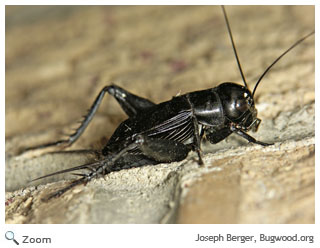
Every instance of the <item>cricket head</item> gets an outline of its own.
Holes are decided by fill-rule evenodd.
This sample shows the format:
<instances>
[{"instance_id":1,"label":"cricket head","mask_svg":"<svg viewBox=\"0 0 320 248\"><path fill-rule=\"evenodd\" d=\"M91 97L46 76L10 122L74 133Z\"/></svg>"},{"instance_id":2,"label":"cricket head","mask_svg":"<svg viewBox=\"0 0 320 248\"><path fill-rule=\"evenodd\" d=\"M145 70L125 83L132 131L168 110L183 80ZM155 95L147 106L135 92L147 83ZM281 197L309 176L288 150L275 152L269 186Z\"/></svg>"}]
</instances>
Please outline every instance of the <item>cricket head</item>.
<instances>
[{"instance_id":1,"label":"cricket head","mask_svg":"<svg viewBox=\"0 0 320 248\"><path fill-rule=\"evenodd\" d=\"M247 131L251 130L255 132L258 128L261 121L257 116L257 109L256 109L253 96L250 90L244 86L234 83L224 83L218 86L218 91L225 115L228 121L229 121L236 125L236 127L243 130L243 131Z\"/></svg>"}]
</instances>

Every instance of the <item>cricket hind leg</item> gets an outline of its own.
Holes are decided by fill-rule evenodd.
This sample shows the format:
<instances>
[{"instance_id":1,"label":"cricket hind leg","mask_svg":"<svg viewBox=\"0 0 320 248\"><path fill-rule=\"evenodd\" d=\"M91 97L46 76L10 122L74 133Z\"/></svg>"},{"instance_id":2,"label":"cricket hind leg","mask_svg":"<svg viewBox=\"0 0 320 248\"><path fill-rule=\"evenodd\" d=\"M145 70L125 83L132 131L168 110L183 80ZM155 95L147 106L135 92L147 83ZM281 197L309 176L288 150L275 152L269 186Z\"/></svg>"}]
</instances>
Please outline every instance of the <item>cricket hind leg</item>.
<instances>
[{"instance_id":1,"label":"cricket hind leg","mask_svg":"<svg viewBox=\"0 0 320 248\"><path fill-rule=\"evenodd\" d=\"M126 114L130 117L132 117L138 113L156 105L156 104L147 99L140 97L129 92L120 87L115 85L111 85L108 89L108 93L114 97L118 102Z\"/></svg>"},{"instance_id":2,"label":"cricket hind leg","mask_svg":"<svg viewBox=\"0 0 320 248\"><path fill-rule=\"evenodd\" d=\"M142 134L138 134L130 141L126 141L122 144L118 144L117 147L109 149L102 153L107 157L114 156L114 161L116 162L113 167L113 171L116 170L120 170L134 167L138 167L146 165L153 165L161 163L168 163L173 162L180 161L186 158L189 152L192 150L193 146L187 145L175 140L163 139L150 137ZM117 154L116 158L113 154ZM110 148L107 145L106 148Z\"/></svg>"},{"instance_id":3,"label":"cricket hind leg","mask_svg":"<svg viewBox=\"0 0 320 248\"><path fill-rule=\"evenodd\" d=\"M111 155L104 159L104 160L92 163L82 165L45 175L32 180L31 182L48 177L69 172L77 171L86 169L90 172L86 173L72 173L80 178L73 181L67 186L52 193L41 199L44 201L48 201L53 198L59 197L60 196L69 190L80 184L86 184L94 178L108 174L112 171L116 171L121 169L114 166L117 161L123 156L128 153L128 151L136 148L138 142L134 142L127 146L118 153Z\"/></svg>"},{"instance_id":4,"label":"cricket hind leg","mask_svg":"<svg viewBox=\"0 0 320 248\"><path fill-rule=\"evenodd\" d=\"M67 191L80 184L85 184L93 179L107 174L113 171L117 171L129 168L143 166L148 164L153 165L160 163L167 163L176 161L180 161L186 158L191 149L192 148L177 141L152 138L142 135L137 135L134 139L134 141L125 146L118 152L113 154L109 154L106 158L100 161L89 164L82 165L60 171L37 178L31 181L42 179L51 176L68 172L76 171L85 169L90 171L87 173L74 173L74 175L80 176L80 179L75 180L65 187L51 194L43 199L45 202L53 198L58 197L65 193ZM122 158L127 158L124 164ZM137 149L139 154L135 155Z\"/></svg>"},{"instance_id":5,"label":"cricket hind leg","mask_svg":"<svg viewBox=\"0 0 320 248\"><path fill-rule=\"evenodd\" d=\"M152 138L142 135L137 135L136 140L139 149L143 155L155 161L162 163L166 163L180 161L186 158L188 154L191 150L191 147L185 145L179 141L162 139Z\"/></svg>"},{"instance_id":6,"label":"cricket hind leg","mask_svg":"<svg viewBox=\"0 0 320 248\"><path fill-rule=\"evenodd\" d=\"M96 98L94 102L88 111L87 115L85 115L83 120L78 128L66 139L59 140L54 142L45 143L45 144L34 146L23 149L20 153L23 153L32 150L43 149L49 147L57 146L61 146L64 148L70 146L79 138L86 128L94 116L97 110L101 103L106 92L113 96L118 102L122 108L128 115L130 117L136 115L137 113L155 105L157 105L148 100L144 98L135 95L115 85L110 85L104 87L100 92Z\"/></svg>"}]
</instances>

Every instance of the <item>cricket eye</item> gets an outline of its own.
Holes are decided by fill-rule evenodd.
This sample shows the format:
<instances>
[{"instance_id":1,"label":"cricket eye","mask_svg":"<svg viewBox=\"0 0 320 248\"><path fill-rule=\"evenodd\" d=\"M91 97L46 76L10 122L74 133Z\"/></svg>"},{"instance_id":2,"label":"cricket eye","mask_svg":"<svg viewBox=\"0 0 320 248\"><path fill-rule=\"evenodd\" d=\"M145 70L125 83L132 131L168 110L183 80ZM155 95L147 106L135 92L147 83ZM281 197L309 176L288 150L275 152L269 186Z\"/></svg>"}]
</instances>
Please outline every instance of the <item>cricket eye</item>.
<instances>
[{"instance_id":1,"label":"cricket eye","mask_svg":"<svg viewBox=\"0 0 320 248\"><path fill-rule=\"evenodd\" d=\"M238 111L241 113L242 113L248 110L249 106L249 104L247 100L242 98L243 99L240 99L236 100L235 107L237 110Z\"/></svg>"}]
</instances>

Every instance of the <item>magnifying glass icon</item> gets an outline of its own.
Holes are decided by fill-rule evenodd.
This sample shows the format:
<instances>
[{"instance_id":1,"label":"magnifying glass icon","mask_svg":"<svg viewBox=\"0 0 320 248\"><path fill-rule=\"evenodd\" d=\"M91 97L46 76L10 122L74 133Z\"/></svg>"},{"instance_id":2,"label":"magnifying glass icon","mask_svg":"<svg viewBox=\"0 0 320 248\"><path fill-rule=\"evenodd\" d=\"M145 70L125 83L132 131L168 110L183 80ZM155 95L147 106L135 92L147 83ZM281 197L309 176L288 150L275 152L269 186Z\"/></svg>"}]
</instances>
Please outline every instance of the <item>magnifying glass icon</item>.
<instances>
[{"instance_id":1,"label":"magnifying glass icon","mask_svg":"<svg viewBox=\"0 0 320 248\"><path fill-rule=\"evenodd\" d=\"M18 245L19 245L18 241L14 239L14 233L11 231L7 231L5 234L5 238L8 240L12 240Z\"/></svg>"}]
</instances>

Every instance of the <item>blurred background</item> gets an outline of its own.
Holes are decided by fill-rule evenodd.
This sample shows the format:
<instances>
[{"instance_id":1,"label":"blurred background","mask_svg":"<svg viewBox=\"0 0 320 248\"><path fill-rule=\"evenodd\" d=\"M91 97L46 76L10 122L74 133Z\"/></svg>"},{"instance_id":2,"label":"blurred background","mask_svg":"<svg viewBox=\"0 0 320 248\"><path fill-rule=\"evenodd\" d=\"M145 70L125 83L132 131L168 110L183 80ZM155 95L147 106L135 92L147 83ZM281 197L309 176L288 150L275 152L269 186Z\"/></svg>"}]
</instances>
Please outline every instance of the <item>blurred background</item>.
<instances>
[{"instance_id":1,"label":"blurred background","mask_svg":"<svg viewBox=\"0 0 320 248\"><path fill-rule=\"evenodd\" d=\"M174 95L196 90L213 87L224 81L242 82L237 68L221 11L220 6L6 6L6 138L29 133L37 133L51 129L61 129L74 123L85 113L102 87L112 83L122 86L128 90L157 102L168 100ZM253 7L249 6L231 7L227 9L244 70L251 87L267 65L287 47L314 27L314 10L312 6L295 6L279 7L269 6ZM93 124L95 133L88 133L81 143L85 147L96 142L98 138L103 136L110 137L114 129L125 116L114 100L107 96L102 105ZM290 83L278 85L270 80L262 84L257 93L261 94L265 91L271 94L282 88L293 87ZM300 52L306 54L304 44L269 74L275 78L277 69L293 60L294 55ZM292 61L297 67L303 57ZM303 87L314 87L306 85L308 78L304 77ZM292 75L286 75L288 82Z\"/></svg>"}]
</instances>

